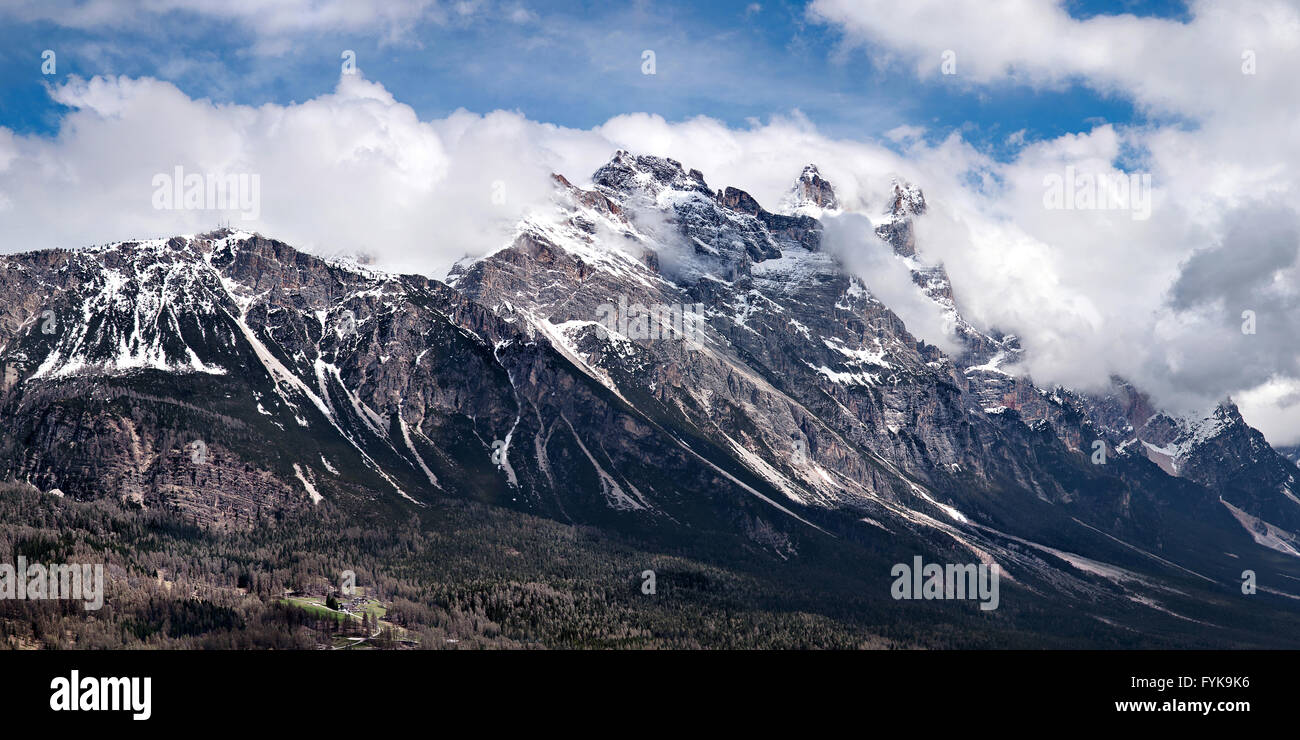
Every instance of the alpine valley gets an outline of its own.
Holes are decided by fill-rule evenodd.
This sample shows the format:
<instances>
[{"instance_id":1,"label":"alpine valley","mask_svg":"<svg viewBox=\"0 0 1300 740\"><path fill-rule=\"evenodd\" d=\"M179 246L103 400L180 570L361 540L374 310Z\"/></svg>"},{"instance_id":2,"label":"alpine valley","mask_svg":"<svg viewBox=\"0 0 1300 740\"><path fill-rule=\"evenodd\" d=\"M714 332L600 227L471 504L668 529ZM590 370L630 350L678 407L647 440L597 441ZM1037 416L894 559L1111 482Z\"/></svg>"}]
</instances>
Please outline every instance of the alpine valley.
<instances>
[{"instance_id":1,"label":"alpine valley","mask_svg":"<svg viewBox=\"0 0 1300 740\"><path fill-rule=\"evenodd\" d=\"M522 221L505 247L457 264L444 281L318 258L264 235L235 231L0 256L0 481L0 550L47 562L105 562L105 608L93 613L69 603L0 601L0 644L16 647L540 647L1300 647L1300 470L1225 402L1198 415L1166 413L1122 377L1104 395L1038 386L1017 367L1024 353L1015 337L972 324L960 314L961 295L913 229L928 209L921 188L898 180L872 212L861 249L886 249L952 327L954 351L920 341L825 241L834 220L845 217L832 185L810 164L774 211L735 187L716 189L674 160L618 151L582 188L556 174L553 209ZM890 567L915 561L998 565L1001 593L994 610L969 600L895 600ZM336 588L344 571L354 572L358 590L341 595Z\"/></svg>"}]
</instances>

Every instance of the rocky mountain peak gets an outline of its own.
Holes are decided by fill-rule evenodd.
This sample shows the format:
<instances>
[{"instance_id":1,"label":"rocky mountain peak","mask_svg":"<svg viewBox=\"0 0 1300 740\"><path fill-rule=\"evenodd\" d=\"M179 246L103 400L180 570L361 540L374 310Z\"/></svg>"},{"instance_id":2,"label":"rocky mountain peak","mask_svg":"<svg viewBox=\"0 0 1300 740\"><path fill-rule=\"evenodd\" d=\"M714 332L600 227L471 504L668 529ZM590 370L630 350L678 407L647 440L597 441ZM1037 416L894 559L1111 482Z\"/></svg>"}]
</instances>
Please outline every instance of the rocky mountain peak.
<instances>
[{"instance_id":1,"label":"rocky mountain peak","mask_svg":"<svg viewBox=\"0 0 1300 740\"><path fill-rule=\"evenodd\" d=\"M888 212L889 220L877 227L877 234L894 248L895 252L906 257L914 256L916 252L912 218L926 213L926 205L923 193L919 187L895 178L892 181L892 193Z\"/></svg>"},{"instance_id":2,"label":"rocky mountain peak","mask_svg":"<svg viewBox=\"0 0 1300 740\"><path fill-rule=\"evenodd\" d=\"M800 175L781 202L780 207L781 212L801 216L817 218L827 212L834 212L840 209L838 199L830 182L821 176L815 164L808 164L803 169Z\"/></svg>"},{"instance_id":3,"label":"rocky mountain peak","mask_svg":"<svg viewBox=\"0 0 1300 740\"><path fill-rule=\"evenodd\" d=\"M815 164L807 164L801 173L793 188L792 197L793 202L796 207L809 205L826 210L834 210L840 208L834 189L830 182L821 176Z\"/></svg>"},{"instance_id":4,"label":"rocky mountain peak","mask_svg":"<svg viewBox=\"0 0 1300 740\"><path fill-rule=\"evenodd\" d=\"M618 150L609 161L594 173L593 181L597 186L622 194L641 192L654 195L665 189L713 195L699 170L685 170L681 163L672 159L649 155L634 155L624 150Z\"/></svg>"},{"instance_id":5,"label":"rocky mountain peak","mask_svg":"<svg viewBox=\"0 0 1300 740\"><path fill-rule=\"evenodd\" d=\"M892 183L892 197L889 214L895 216L921 215L926 212L926 203L923 193L920 188L912 184L893 178Z\"/></svg>"},{"instance_id":6,"label":"rocky mountain peak","mask_svg":"<svg viewBox=\"0 0 1300 740\"><path fill-rule=\"evenodd\" d=\"M612 213L621 219L620 229L640 223L651 231L664 215L693 252L685 260L677 260L682 275L711 276L730 281L748 274L752 264L782 257L783 250L816 251L820 246L821 224L807 215L791 216L769 212L748 192L731 186L714 191L708 186L699 170L686 168L674 159L618 151L591 176L595 187L590 192L577 189L560 175L555 181L570 194L576 203L606 214Z\"/></svg>"}]
</instances>

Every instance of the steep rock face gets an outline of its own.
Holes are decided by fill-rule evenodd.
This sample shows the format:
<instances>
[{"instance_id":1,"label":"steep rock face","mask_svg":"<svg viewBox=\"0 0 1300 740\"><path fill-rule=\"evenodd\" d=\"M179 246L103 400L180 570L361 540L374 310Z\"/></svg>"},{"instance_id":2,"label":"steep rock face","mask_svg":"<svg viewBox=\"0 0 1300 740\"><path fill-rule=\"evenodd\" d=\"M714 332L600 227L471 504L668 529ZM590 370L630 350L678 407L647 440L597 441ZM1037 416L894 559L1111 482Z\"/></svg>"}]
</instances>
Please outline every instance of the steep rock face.
<instances>
[{"instance_id":1,"label":"steep rock face","mask_svg":"<svg viewBox=\"0 0 1300 740\"><path fill-rule=\"evenodd\" d=\"M582 213L559 217L557 226L537 225L524 231L513 246L452 275L453 284L476 301L495 306L507 304L521 307L546 331L567 344L623 394L648 394L665 413L683 416L722 445L750 453L753 446L771 453L765 474L798 500L843 497L843 488L888 487L856 449L869 436L890 439L884 399L844 389L870 387L892 376L932 372L895 315L842 273L830 257L772 233L756 215L766 213L743 192L727 188L708 200L698 177L685 180L690 194L704 196L685 210L679 197L664 195L665 172L682 177L675 163L642 157L619 167L644 166L643 175L624 170L612 188L603 168L594 178L601 193L620 204L621 219L606 226L628 235L636 251L672 252L655 230L662 210L648 196L671 203L671 229L697 248L678 263L671 279L622 254L609 255L574 222L597 219L598 214ZM608 346L600 346L594 327L601 317L600 306L699 305L707 320L702 341L637 342L614 331ZM547 265L550 271L573 279L556 285L554 293L533 291L530 267L510 254L539 251L571 256ZM720 232L714 224L743 222L747 238L786 250L766 259L762 250L725 249L735 233ZM845 480L829 483L816 466L818 452L834 457L843 463ZM832 317L834 340L816 337L808 327L824 325ZM719 255L731 258L719 269L733 280L719 280L712 269ZM746 416L754 422L753 408L763 410L762 424L749 431ZM898 357L896 366L884 360L884 341ZM791 462L798 457L805 461L798 471ZM826 394L844 394L833 404ZM833 417L829 427L818 410Z\"/></svg>"},{"instance_id":2,"label":"steep rock face","mask_svg":"<svg viewBox=\"0 0 1300 740\"><path fill-rule=\"evenodd\" d=\"M329 488L370 497L383 488L405 494L412 471L434 484L418 449L424 435L410 436L408 417L436 436L448 418L469 415L503 428L508 424L496 403L511 396L505 374L487 350L423 299L424 284L334 266L257 235L227 233L130 244L64 255L43 305L55 316L50 333L28 328L6 339L0 354L11 378L4 401L22 432L7 441L6 474L44 486L47 479L71 495L116 495L142 504L235 509L230 516L199 516L214 521L252 523L261 507L307 506ZM440 363L473 375L470 388L431 377ZM416 364L415 337L421 343L438 338L441 352ZM85 462L59 447L59 440L79 440L91 450ZM180 446L204 445L203 461ZM9 264L26 265L27 255L8 258Z\"/></svg>"},{"instance_id":3,"label":"steep rock face","mask_svg":"<svg viewBox=\"0 0 1300 740\"><path fill-rule=\"evenodd\" d=\"M795 547L766 520L774 513L801 528L808 526L752 486L765 484L706 443L686 444L631 408L505 306L496 313L435 281L326 262L257 235L223 231L203 236L128 243L77 253L22 255L6 258L11 272L23 273L31 262L49 271L49 291L39 306L53 306L53 330L47 333L30 317L0 347L9 380L2 402L12 433L3 443L0 474L75 497L114 496L145 507L174 507L211 526L250 527L320 502L422 502L434 496L466 496L571 521L614 525L630 515L656 522L689 518L697 527L749 531L774 553ZM574 270L574 280L590 272L537 239L524 238L514 257ZM659 465L675 471L669 482Z\"/></svg>"},{"instance_id":4,"label":"steep rock face","mask_svg":"<svg viewBox=\"0 0 1300 740\"><path fill-rule=\"evenodd\" d=\"M962 318L949 276L914 240L913 222L927 212L921 189L898 182L881 232L922 290L950 315L960 350L951 357L924 342L821 245L822 223L839 209L832 186L811 166L796 179L794 207L771 213L741 189L711 190L701 173L671 160L619 152L582 189L558 174L553 211L523 221L508 246L455 267L445 282L318 259L260 235L226 231L72 252L41 252L0 258L0 363L5 369L0 409L13 433L0 444L0 474L75 497L115 496L149 507L176 507L210 526L253 527L312 505L408 508L445 496L465 497L678 546L735 549L778 560L810 559L869 575L908 553L998 562L1025 591L1117 623L1203 606L1222 624L1236 614L1205 589L1232 587L1246 558L1287 553L1257 567L1300 578L1293 465L1277 454L1226 405L1206 420L1169 417L1119 378L1108 396L1040 388L1015 369L1022 352L1017 337L981 330Z\"/></svg>"},{"instance_id":5,"label":"steep rock face","mask_svg":"<svg viewBox=\"0 0 1300 740\"><path fill-rule=\"evenodd\" d=\"M962 350L953 358L970 382L970 388L986 410L1012 410L1029 423L1046 423L1069 449L1082 449L1102 442L1109 455L1138 455L1156 464L1168 475L1184 478L1214 491L1228 509L1258 520L1258 524L1245 524L1252 532L1269 526L1288 542L1300 542L1300 536L1291 534L1300 528L1295 461L1270 448L1260 433L1248 426L1230 400L1201 413L1184 416L1167 414L1152 406L1149 397L1121 378L1112 378L1109 395L1081 394L1060 387L1049 393L1034 386L1030 378L1014 373L1022 353L1017 336L985 333L966 321L958 310L951 282L942 265L925 264L915 242L913 220L926 214L925 198L919 188L895 180L887 222L878 227L877 234L890 245L912 272L914 282L950 315Z\"/></svg>"},{"instance_id":6,"label":"steep rock face","mask_svg":"<svg viewBox=\"0 0 1300 740\"><path fill-rule=\"evenodd\" d=\"M1173 417L1160 413L1154 414L1140 427L1137 436L1153 460L1167 460L1172 473L1196 482L1218 492L1224 501L1259 519L1300 533L1300 514L1297 510L1300 472L1292 462L1271 448L1261 433L1247 425L1234 404L1225 401L1206 413L1187 417Z\"/></svg>"},{"instance_id":7,"label":"steep rock face","mask_svg":"<svg viewBox=\"0 0 1300 740\"><path fill-rule=\"evenodd\" d=\"M1111 409L1112 403L1059 389L1043 390L1013 370L1021 351L1016 337L984 334L959 315L950 281L940 265L925 265L910 238L912 219L925 215L924 197L916 186L895 183L889 223L881 231L930 297L951 313L964 352L952 359L910 336L902 322L827 254L773 234L757 201L734 187L711 192L701 175L669 160L620 154L593 177L593 192L565 186L552 221L527 224L513 246L453 271L450 282L473 300L518 311L615 391L689 423L720 446L730 448L792 500L809 505L873 511L885 501L960 522L968 517L995 526L1010 526L988 503L1012 491L1046 502L1079 506L1107 528L1156 543L1162 536L1143 531L1156 502L1149 481L1162 475L1151 459L1124 442L1134 435L1128 413L1152 414L1135 401ZM696 302L708 318L699 342L651 341L599 329L603 306L649 306ZM1194 508L1215 510L1220 525L1238 527L1214 494L1200 488ZM526 254L545 253L551 282L538 292ZM1106 444L1110 465L1093 463L1094 444ZM618 232L623 242L610 251L598 235ZM742 240L716 226L744 222ZM674 249L671 238L684 238L692 252ZM1187 488L1168 480L1165 485L1185 496ZM616 208L591 209L596 198ZM794 189L807 188L808 168ZM658 269L673 255L673 270ZM655 263L634 256L657 253ZM831 186L818 177L823 194Z\"/></svg>"},{"instance_id":8,"label":"steep rock face","mask_svg":"<svg viewBox=\"0 0 1300 740\"><path fill-rule=\"evenodd\" d=\"M892 197L888 214L888 220L877 228L877 234L894 248L897 253L905 257L913 256L916 251L913 217L923 215L926 211L926 204L921 189L915 186L895 180L892 185Z\"/></svg>"},{"instance_id":9,"label":"steep rock face","mask_svg":"<svg viewBox=\"0 0 1300 740\"><path fill-rule=\"evenodd\" d=\"M2 447L6 477L25 480L45 490L59 489L80 497L109 494L144 508L165 507L180 511L198 523L221 527L247 527L309 505L309 495L284 476L241 456L211 435L189 430L203 425L225 429L222 438L249 432L239 420L174 399L164 400L144 389L137 390L79 379L55 384L26 393L14 414L18 419ZM190 416L194 424L176 424L180 415Z\"/></svg>"},{"instance_id":10,"label":"steep rock face","mask_svg":"<svg viewBox=\"0 0 1300 740\"><path fill-rule=\"evenodd\" d=\"M836 210L840 207L833 188L829 182L822 178L816 166L810 164L803 169L793 189L794 207L812 205L825 211Z\"/></svg>"}]
</instances>

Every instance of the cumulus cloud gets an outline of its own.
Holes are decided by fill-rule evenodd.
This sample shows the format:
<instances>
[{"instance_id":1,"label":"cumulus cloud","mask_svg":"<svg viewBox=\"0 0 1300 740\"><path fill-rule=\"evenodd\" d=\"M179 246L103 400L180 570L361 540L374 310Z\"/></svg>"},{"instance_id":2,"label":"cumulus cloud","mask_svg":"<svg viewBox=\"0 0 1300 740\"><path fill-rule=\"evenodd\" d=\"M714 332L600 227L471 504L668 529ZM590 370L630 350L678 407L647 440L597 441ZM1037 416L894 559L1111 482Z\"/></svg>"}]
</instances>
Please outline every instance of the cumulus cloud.
<instances>
[{"instance_id":1,"label":"cumulus cloud","mask_svg":"<svg viewBox=\"0 0 1300 740\"><path fill-rule=\"evenodd\" d=\"M1131 95L1139 104L1166 112L1217 115L1229 108L1248 107L1290 93L1291 77L1300 47L1300 7L1280 0L1190 0L1191 21L1102 14L1081 21L1068 13L1063 0L989 0L977 3L954 3L943 0L917 0L901 4L887 0L814 0L809 7L809 16L842 29L849 44L871 46L874 52L912 65L919 77L939 76L944 52L955 53L956 81L974 84L1010 83L1057 89L1078 82L1100 91ZM1251 79L1243 81L1243 64L1253 62Z\"/></svg>"},{"instance_id":2,"label":"cumulus cloud","mask_svg":"<svg viewBox=\"0 0 1300 740\"><path fill-rule=\"evenodd\" d=\"M239 23L263 35L340 30L364 31L377 30L396 36L401 35L411 24L422 21L442 21L447 17L448 9L436 0L405 0L401 3L382 0L280 0L271 4L254 0L144 0L129 12L124 12L121 3L110 0L16 0L6 4L5 13L21 21L47 21L66 27L88 29L107 27L121 28L147 24L164 15L179 13ZM472 11L471 3L456 3L455 10L463 14Z\"/></svg>"},{"instance_id":3,"label":"cumulus cloud","mask_svg":"<svg viewBox=\"0 0 1300 740\"><path fill-rule=\"evenodd\" d=\"M53 97L70 108L56 137L19 136L0 128L0 240L8 251L48 247L73 247L115 239L208 231L220 221L264 232L317 252L370 254L394 269L441 273L457 258L498 246L529 207L543 203L550 189L547 178L572 136L506 111L480 116L461 111L436 121L422 121L381 86L355 75L342 75L335 92L298 104L251 107L192 100L170 83L114 77L76 80L52 89ZM155 178L177 169L201 175L257 175L261 198L256 221L244 221L236 209L169 210L155 209Z\"/></svg>"},{"instance_id":4,"label":"cumulus cloud","mask_svg":"<svg viewBox=\"0 0 1300 740\"><path fill-rule=\"evenodd\" d=\"M1286 207L1257 205L1239 208L1227 214L1223 242L1213 247L1196 251L1184 264L1172 290L1172 306L1183 309L1223 300L1234 307L1252 304L1257 300L1290 299L1294 294L1294 282L1283 279L1284 272L1294 267L1299 248L1296 213ZM1273 291L1274 284L1283 290Z\"/></svg>"},{"instance_id":5,"label":"cumulus cloud","mask_svg":"<svg viewBox=\"0 0 1300 740\"><path fill-rule=\"evenodd\" d=\"M1230 211L1224 219L1222 242L1193 253L1184 263L1171 289L1169 306L1157 326L1171 359L1167 369L1180 386L1204 395L1229 387L1251 387L1271 383L1279 376L1300 377L1300 271L1297 265L1300 237L1296 213L1289 208L1268 204L1252 204Z\"/></svg>"}]
</instances>

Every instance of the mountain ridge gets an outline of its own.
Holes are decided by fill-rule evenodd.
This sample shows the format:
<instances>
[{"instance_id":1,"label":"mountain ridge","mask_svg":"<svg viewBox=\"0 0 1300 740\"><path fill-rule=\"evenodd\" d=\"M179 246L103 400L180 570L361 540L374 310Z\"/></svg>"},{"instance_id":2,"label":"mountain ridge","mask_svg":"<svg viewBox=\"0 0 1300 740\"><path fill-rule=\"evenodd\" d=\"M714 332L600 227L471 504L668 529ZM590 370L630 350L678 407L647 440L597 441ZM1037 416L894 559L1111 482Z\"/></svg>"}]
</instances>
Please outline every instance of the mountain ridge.
<instances>
[{"instance_id":1,"label":"mountain ridge","mask_svg":"<svg viewBox=\"0 0 1300 740\"><path fill-rule=\"evenodd\" d=\"M257 234L223 231L74 252L31 253L1 257L3 409L17 432L0 453L1 475L80 498L106 495L184 511L206 526L243 528L313 506L420 508L444 496L462 496L567 522L695 546L706 532L780 562L861 547L885 560L916 550L999 564L1025 594L1057 593L1114 623L1211 605L1220 622L1237 613L1223 603L1249 550L1262 571L1300 575L1300 502L1287 494L1297 471L1226 403L1203 420L1168 416L1119 378L1108 397L1043 388L1007 371L1021 352L1016 337L985 334L961 317L947 272L923 261L912 224L927 211L920 188L896 180L886 221L877 230L926 296L950 314L962 349L953 357L911 335L900 318L822 248L823 218L839 210L832 185L809 165L792 188L807 198L772 213L738 188L710 189L701 173L671 160L617 151L586 190L557 174L554 211L521 224L509 246L455 266L445 282L321 260ZM702 306L701 335L644 341L601 323L601 306ZM1089 460L1099 440L1108 454L1101 465ZM41 328L45 311L53 311L52 332ZM1184 601L1190 588L1214 593ZM1234 558L1205 550L1211 541Z\"/></svg>"}]
</instances>

